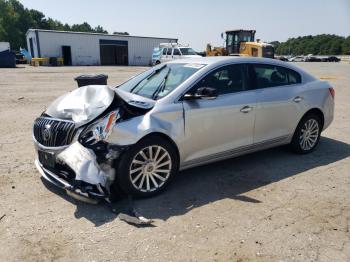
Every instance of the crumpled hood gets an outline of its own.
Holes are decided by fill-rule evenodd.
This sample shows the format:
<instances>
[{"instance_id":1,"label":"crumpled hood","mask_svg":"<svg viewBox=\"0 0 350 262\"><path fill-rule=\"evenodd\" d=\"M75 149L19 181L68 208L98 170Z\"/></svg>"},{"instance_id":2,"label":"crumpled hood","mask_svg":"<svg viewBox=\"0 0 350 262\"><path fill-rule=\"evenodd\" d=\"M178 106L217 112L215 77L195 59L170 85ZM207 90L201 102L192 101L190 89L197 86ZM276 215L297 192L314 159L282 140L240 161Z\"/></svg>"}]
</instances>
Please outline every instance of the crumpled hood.
<instances>
[{"instance_id":1,"label":"crumpled hood","mask_svg":"<svg viewBox=\"0 0 350 262\"><path fill-rule=\"evenodd\" d=\"M115 91L111 87L103 85L91 85L81 87L61 96L52 103L47 109L45 113L54 118L72 120L78 125L80 126L85 124L97 117L105 111L113 101L115 95Z\"/></svg>"},{"instance_id":2,"label":"crumpled hood","mask_svg":"<svg viewBox=\"0 0 350 262\"><path fill-rule=\"evenodd\" d=\"M120 90L104 85L92 85L81 87L61 96L50 105L45 112L49 116L60 119L73 120L79 127L91 121L103 113L112 103L115 95L130 105L144 109L150 109L154 106L155 102L154 100Z\"/></svg>"}]
</instances>

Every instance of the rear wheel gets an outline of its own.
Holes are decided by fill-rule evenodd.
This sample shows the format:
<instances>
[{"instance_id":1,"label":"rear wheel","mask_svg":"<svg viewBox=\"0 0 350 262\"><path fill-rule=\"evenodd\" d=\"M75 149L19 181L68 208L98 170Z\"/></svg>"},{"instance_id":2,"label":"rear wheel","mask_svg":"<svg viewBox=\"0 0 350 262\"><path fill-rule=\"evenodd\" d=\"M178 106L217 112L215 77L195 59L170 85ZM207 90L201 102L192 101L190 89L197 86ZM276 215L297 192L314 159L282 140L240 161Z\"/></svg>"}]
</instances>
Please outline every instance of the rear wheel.
<instances>
[{"instance_id":1,"label":"rear wheel","mask_svg":"<svg viewBox=\"0 0 350 262\"><path fill-rule=\"evenodd\" d=\"M321 121L318 116L313 114L309 114L304 117L300 122L296 130L292 140L291 145L293 151L300 154L304 154L312 152L316 147L319 141L321 132Z\"/></svg>"},{"instance_id":2,"label":"rear wheel","mask_svg":"<svg viewBox=\"0 0 350 262\"><path fill-rule=\"evenodd\" d=\"M122 190L131 195L145 197L154 195L162 191L169 183L177 171L178 165L177 155L175 150L171 143L160 137L153 136L144 139L129 149L121 158L117 174L117 181Z\"/></svg>"}]
</instances>

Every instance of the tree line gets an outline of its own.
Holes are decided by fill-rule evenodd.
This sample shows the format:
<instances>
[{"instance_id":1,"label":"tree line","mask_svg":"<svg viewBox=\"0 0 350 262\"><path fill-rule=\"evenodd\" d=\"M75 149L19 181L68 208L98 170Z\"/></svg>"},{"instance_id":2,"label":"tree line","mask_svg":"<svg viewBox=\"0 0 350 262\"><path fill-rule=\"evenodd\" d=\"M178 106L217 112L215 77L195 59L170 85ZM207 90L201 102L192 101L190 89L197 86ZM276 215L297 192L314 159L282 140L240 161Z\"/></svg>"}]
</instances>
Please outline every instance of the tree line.
<instances>
[{"instance_id":1,"label":"tree line","mask_svg":"<svg viewBox=\"0 0 350 262\"><path fill-rule=\"evenodd\" d=\"M86 22L79 24L70 25L51 18L47 18L42 12L32 9L25 8L18 0L0 0L0 41L10 42L12 50L17 50L21 47L26 47L26 39L25 35L28 29L33 28L40 29L83 32L108 33L101 25L93 27ZM321 34L323 35L296 37L298 38L291 38L284 42L275 41L271 42L275 48L275 53L278 55L305 55L309 54L320 55L350 55L350 35L346 38L341 36L326 34ZM112 32L115 34L129 35L129 32Z\"/></svg>"},{"instance_id":2,"label":"tree line","mask_svg":"<svg viewBox=\"0 0 350 262\"><path fill-rule=\"evenodd\" d=\"M47 18L42 12L32 9L25 8L18 0L0 0L0 42L10 42L11 49L15 50L26 47L26 39L25 35L28 29L32 28L39 29L84 32L105 33L109 33L100 25L93 27L86 22L79 24L70 25L51 18ZM118 34L129 35L129 32L114 32L114 34Z\"/></svg>"},{"instance_id":3,"label":"tree line","mask_svg":"<svg viewBox=\"0 0 350 262\"><path fill-rule=\"evenodd\" d=\"M331 34L323 34L314 36L311 35L288 39L286 42L281 42L275 41L270 43L275 46L275 54L280 55L306 55L310 54L317 55L350 55L350 36L346 37L339 36Z\"/></svg>"}]
</instances>

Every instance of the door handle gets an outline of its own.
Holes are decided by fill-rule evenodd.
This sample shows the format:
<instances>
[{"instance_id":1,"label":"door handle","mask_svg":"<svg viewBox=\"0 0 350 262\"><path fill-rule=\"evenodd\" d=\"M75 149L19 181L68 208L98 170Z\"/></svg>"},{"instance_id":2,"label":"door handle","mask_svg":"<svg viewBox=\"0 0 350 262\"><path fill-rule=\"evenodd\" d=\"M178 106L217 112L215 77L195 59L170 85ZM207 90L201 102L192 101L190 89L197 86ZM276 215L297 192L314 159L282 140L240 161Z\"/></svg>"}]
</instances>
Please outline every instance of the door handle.
<instances>
[{"instance_id":1,"label":"door handle","mask_svg":"<svg viewBox=\"0 0 350 262\"><path fill-rule=\"evenodd\" d=\"M297 103L301 102L303 99L302 97L298 96L294 98L293 101Z\"/></svg>"},{"instance_id":2,"label":"door handle","mask_svg":"<svg viewBox=\"0 0 350 262\"><path fill-rule=\"evenodd\" d=\"M240 111L240 112L245 113L249 113L253 108L254 107L248 106L244 106Z\"/></svg>"}]
</instances>

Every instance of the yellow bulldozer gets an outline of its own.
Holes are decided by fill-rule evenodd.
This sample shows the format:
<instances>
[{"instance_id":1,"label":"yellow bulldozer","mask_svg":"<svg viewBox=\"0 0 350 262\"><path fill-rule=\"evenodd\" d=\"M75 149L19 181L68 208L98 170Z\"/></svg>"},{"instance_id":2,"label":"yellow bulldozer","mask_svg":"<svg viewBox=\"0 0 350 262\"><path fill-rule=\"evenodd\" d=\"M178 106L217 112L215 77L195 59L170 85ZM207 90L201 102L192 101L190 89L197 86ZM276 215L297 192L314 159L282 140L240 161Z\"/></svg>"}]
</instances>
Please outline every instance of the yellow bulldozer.
<instances>
[{"instance_id":1,"label":"yellow bulldozer","mask_svg":"<svg viewBox=\"0 0 350 262\"><path fill-rule=\"evenodd\" d=\"M246 56L259 57L274 58L274 49L273 45L266 43L260 42L259 40L255 41L255 30L246 30L240 29L238 30L234 30L226 31L226 38L224 38L223 34L221 35L225 40L225 47L213 47L209 44L207 44L206 52L206 56Z\"/></svg>"}]
</instances>

